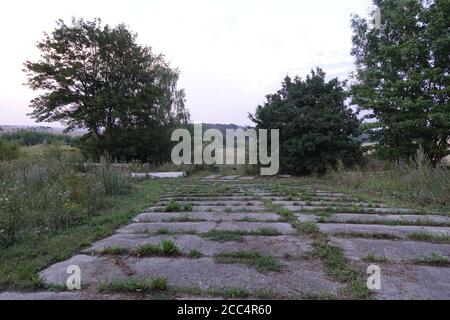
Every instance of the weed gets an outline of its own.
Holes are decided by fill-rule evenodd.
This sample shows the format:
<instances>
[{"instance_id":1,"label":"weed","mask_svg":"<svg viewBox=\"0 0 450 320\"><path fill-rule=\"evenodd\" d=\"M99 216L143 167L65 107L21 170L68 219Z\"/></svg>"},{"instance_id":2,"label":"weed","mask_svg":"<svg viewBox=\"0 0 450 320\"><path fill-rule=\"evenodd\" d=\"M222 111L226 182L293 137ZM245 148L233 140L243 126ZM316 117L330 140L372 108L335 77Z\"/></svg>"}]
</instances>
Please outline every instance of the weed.
<instances>
[{"instance_id":1,"label":"weed","mask_svg":"<svg viewBox=\"0 0 450 320\"><path fill-rule=\"evenodd\" d=\"M240 263L248 265L256 268L259 272L279 271L281 270L281 266L279 262L269 255L264 255L256 251L241 251L237 252L229 252L216 254L214 257L217 262L227 264L236 263Z\"/></svg>"}]
</instances>

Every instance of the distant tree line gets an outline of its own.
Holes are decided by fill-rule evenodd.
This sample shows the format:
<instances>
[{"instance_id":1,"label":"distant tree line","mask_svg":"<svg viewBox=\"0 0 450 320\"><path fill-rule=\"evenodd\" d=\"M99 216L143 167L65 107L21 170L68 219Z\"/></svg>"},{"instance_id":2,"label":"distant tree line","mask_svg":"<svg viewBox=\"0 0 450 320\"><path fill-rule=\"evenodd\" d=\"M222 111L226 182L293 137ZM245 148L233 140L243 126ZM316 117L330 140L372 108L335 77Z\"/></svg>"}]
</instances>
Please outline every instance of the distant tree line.
<instances>
[{"instance_id":1,"label":"distant tree line","mask_svg":"<svg viewBox=\"0 0 450 320\"><path fill-rule=\"evenodd\" d=\"M41 144L47 144L60 143L68 145L74 144L75 139L69 135L57 134L45 132L41 132L25 130L18 130L18 131L6 133L0 135L0 140L15 142L23 146L31 146Z\"/></svg>"}]
</instances>

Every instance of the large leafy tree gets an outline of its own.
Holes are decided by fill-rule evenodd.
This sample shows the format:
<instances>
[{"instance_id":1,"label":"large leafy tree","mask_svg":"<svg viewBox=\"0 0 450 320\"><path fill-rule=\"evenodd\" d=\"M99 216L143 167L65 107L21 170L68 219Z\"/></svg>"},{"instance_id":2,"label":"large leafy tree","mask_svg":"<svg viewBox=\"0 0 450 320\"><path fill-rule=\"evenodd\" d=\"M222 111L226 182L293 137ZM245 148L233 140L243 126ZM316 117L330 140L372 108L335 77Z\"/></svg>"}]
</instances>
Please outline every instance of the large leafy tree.
<instances>
[{"instance_id":1,"label":"large leafy tree","mask_svg":"<svg viewBox=\"0 0 450 320\"><path fill-rule=\"evenodd\" d=\"M129 143L135 136L137 144L144 137L157 137L164 130L174 125L187 122L190 117L184 106L184 90L177 90L178 71L170 67L162 55L154 55L150 48L136 44L136 34L130 32L124 24L113 27L102 25L100 20L87 21L73 19L72 24L67 26L62 20L57 22L56 28L41 41L37 45L41 53L41 59L36 62L25 62L25 70L28 74L28 85L33 89L38 90L41 94L30 103L34 110L31 115L39 121L59 121L67 124L67 129L84 128L88 130L95 150L99 153L106 151L120 158L137 158L143 160L152 159L155 152L150 152L151 148L144 149L136 145L141 152L128 152L130 146L122 146L125 140ZM142 144L159 144L159 139L143 140Z\"/></svg>"},{"instance_id":2,"label":"large leafy tree","mask_svg":"<svg viewBox=\"0 0 450 320\"><path fill-rule=\"evenodd\" d=\"M450 70L450 0L374 0L374 4L378 7L381 14L380 26L375 24L377 10L374 10L370 18L366 19L356 16L352 17L353 39L352 53L356 58L357 71L355 75L355 82L352 88L353 103L371 112L367 117L376 119L381 126L372 132L378 141L377 150L379 155L390 160L411 159L421 145L433 165L438 164L442 158L449 154L450 124L450 108L449 104Z\"/></svg>"},{"instance_id":3,"label":"large leafy tree","mask_svg":"<svg viewBox=\"0 0 450 320\"><path fill-rule=\"evenodd\" d=\"M293 79L287 76L282 83L282 88L274 94L267 95L267 100L262 106L258 106L254 115L250 115L250 119L256 123L257 128L272 129L280 129L280 163L283 171L295 174L323 173L330 167L335 167L340 159L346 165L353 165L360 157L360 145L355 139L359 133L359 121L353 111L346 106L345 102L347 95L343 84L336 78L326 82L325 73L318 68L303 80L297 76Z\"/></svg>"}]
</instances>

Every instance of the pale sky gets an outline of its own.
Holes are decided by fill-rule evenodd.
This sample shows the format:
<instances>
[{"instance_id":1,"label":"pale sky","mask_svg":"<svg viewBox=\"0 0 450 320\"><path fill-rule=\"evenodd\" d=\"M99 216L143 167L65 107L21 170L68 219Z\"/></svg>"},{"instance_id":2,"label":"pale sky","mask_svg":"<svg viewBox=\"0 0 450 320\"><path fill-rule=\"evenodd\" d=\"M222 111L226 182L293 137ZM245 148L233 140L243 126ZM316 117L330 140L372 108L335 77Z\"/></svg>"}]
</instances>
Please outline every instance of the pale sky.
<instances>
[{"instance_id":1,"label":"pale sky","mask_svg":"<svg viewBox=\"0 0 450 320\"><path fill-rule=\"evenodd\" d=\"M29 101L37 94L23 85L26 78L22 71L25 60L37 60L39 53L34 44L42 38L44 30L50 32L55 26L55 21L61 17L69 24L72 16L88 19L100 17L105 24L115 25L124 22L137 34L139 44L151 46L156 53L164 53L171 66L179 69L181 73L178 87L186 90L186 104L194 122L250 124L247 115L265 100L265 95L277 91L285 74L305 76L315 66L321 66L329 77L338 77L343 81L353 69L353 59L350 54L351 42L350 15L354 13L367 16L371 5L371 0L188 0L72 0L2 1L0 12L0 30L2 45L0 64L0 124L31 125L35 122L25 114L30 113Z\"/></svg>"}]
</instances>

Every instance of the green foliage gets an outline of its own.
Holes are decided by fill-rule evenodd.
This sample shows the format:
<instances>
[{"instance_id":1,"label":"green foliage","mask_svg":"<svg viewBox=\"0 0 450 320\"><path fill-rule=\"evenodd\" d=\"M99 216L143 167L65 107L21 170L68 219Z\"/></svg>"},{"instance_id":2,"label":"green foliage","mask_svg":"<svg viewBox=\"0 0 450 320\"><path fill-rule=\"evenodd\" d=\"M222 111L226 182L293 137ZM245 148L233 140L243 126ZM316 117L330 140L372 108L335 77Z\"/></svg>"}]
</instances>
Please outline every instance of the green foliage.
<instances>
[{"instance_id":1,"label":"green foliage","mask_svg":"<svg viewBox=\"0 0 450 320\"><path fill-rule=\"evenodd\" d=\"M50 144L57 143L69 145L73 144L75 140L73 137L67 135L50 133L48 132L41 132L25 130L18 130L20 131L2 134L0 137L0 140L14 141L23 146L31 146L41 144Z\"/></svg>"},{"instance_id":2,"label":"green foliage","mask_svg":"<svg viewBox=\"0 0 450 320\"><path fill-rule=\"evenodd\" d=\"M189 115L184 106L184 91L176 89L178 70L170 68L163 56L154 54L150 48L137 44L136 37L124 24L115 27L103 26L99 20L88 21L73 19L72 25L66 25L61 19L57 23L56 28L37 45L42 57L38 62L25 62L25 69L28 75L28 84L32 89L44 92L30 102L33 109L32 116L39 121L66 121L69 130L80 128L88 128L89 134L80 141L84 151L97 159L106 152L115 159L124 160L160 161L170 156L170 140L168 136L173 126L188 122Z\"/></svg>"},{"instance_id":3,"label":"green foliage","mask_svg":"<svg viewBox=\"0 0 450 320\"><path fill-rule=\"evenodd\" d=\"M162 240L160 244L159 245L145 244L142 245L137 248L136 252L138 256L146 256L159 255L176 256L181 254L180 250L176 244L173 241L169 240Z\"/></svg>"},{"instance_id":4,"label":"green foliage","mask_svg":"<svg viewBox=\"0 0 450 320\"><path fill-rule=\"evenodd\" d=\"M16 159L19 157L20 153L19 147L17 143L15 142L4 140L0 137L0 161L11 160Z\"/></svg>"},{"instance_id":5,"label":"green foliage","mask_svg":"<svg viewBox=\"0 0 450 320\"><path fill-rule=\"evenodd\" d=\"M91 215L103 205L105 197L115 195L127 193L131 190L131 183L127 177L109 164L102 163L99 168L80 174L77 170L77 165L69 160L54 158L42 158L30 160L18 160L11 162L0 163L0 244L7 245L13 244L22 233L33 230L38 233L62 229L82 221Z\"/></svg>"},{"instance_id":6,"label":"green foliage","mask_svg":"<svg viewBox=\"0 0 450 320\"><path fill-rule=\"evenodd\" d=\"M399 159L409 160L421 144L433 167L449 154L450 120L449 90L450 84L450 39L448 35L450 8L450 1L434 0L427 1L421 0L374 0L374 4L381 8L381 28L374 28L375 10L370 20L356 16L352 18L353 44L352 54L356 59L357 72L355 76L356 83L352 86L353 103L363 109L371 111L367 118L376 119L379 123L379 129L371 130L374 139L378 141L376 152L381 158L399 161Z\"/></svg>"},{"instance_id":7,"label":"green foliage","mask_svg":"<svg viewBox=\"0 0 450 320\"><path fill-rule=\"evenodd\" d=\"M193 249L189 251L188 256L192 258L198 258L202 257L202 253L199 250Z\"/></svg>"},{"instance_id":8,"label":"green foliage","mask_svg":"<svg viewBox=\"0 0 450 320\"><path fill-rule=\"evenodd\" d=\"M173 200L171 200L166 206L164 209L165 212L192 212L193 210L193 206L192 204L188 204L182 205L179 203Z\"/></svg>"},{"instance_id":9,"label":"green foliage","mask_svg":"<svg viewBox=\"0 0 450 320\"><path fill-rule=\"evenodd\" d=\"M257 128L272 129L280 129L280 163L283 171L293 174L299 174L324 173L330 165L334 168L339 158L347 165L351 165L358 161L360 156L359 144L354 138L359 134L359 122L354 114L344 103L347 96L342 83L335 79L331 79L328 83L325 79L325 74L320 68L310 74L303 80L297 76L293 79L286 77L282 84L282 89L276 93L267 96L267 102L262 106L258 106L254 115L250 115L250 119L257 124Z\"/></svg>"}]
</instances>

